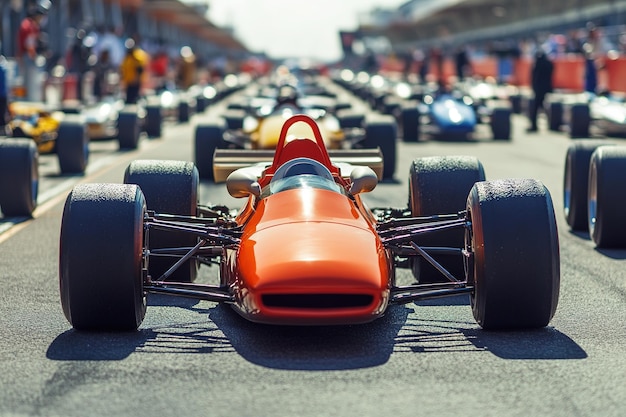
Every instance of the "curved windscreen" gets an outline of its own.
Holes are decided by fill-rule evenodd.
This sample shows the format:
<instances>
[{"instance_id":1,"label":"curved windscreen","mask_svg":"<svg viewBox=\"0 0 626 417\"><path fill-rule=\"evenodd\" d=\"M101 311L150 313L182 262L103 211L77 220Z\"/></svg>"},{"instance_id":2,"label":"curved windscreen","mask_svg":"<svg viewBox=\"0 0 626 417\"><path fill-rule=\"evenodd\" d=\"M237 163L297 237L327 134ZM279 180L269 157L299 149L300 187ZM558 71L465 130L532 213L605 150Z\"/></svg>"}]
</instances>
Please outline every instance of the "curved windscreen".
<instances>
[{"instance_id":1,"label":"curved windscreen","mask_svg":"<svg viewBox=\"0 0 626 417\"><path fill-rule=\"evenodd\" d=\"M307 188L322 189L339 193L344 194L343 188L334 181L315 174L302 174L298 175L290 176L273 181L263 190L262 197L266 197L279 192L294 189L303 189Z\"/></svg>"}]
</instances>

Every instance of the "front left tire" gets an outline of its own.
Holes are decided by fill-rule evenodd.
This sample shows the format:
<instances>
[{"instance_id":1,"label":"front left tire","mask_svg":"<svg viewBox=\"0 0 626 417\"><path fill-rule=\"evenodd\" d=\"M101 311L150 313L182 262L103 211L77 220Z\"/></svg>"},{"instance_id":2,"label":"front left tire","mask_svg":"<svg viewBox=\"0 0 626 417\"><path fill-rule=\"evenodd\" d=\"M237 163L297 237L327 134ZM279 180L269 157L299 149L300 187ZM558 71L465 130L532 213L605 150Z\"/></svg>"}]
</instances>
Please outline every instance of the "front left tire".
<instances>
[{"instance_id":1,"label":"front left tire","mask_svg":"<svg viewBox=\"0 0 626 417\"><path fill-rule=\"evenodd\" d=\"M143 287L143 220L146 207L144 196L136 185L111 184L82 184L75 187L67 197L63 211L60 240L59 276L61 304L66 318L76 330L91 331L135 331L144 320L146 309L146 297Z\"/></svg>"}]
</instances>

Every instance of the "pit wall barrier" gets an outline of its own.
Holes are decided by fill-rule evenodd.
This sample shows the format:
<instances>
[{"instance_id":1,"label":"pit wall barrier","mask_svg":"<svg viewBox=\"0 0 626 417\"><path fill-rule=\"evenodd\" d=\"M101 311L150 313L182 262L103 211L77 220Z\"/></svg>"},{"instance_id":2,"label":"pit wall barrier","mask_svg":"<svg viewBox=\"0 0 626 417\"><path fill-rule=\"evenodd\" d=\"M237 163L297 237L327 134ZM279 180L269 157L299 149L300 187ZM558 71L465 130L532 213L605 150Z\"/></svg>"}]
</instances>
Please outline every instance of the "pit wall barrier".
<instances>
[{"instance_id":1,"label":"pit wall barrier","mask_svg":"<svg viewBox=\"0 0 626 417\"><path fill-rule=\"evenodd\" d=\"M504 63L496 57L473 58L471 65L471 75L487 78L492 77L498 80L523 87L530 87L533 59L529 57L508 60L509 62ZM577 92L584 92L585 61L582 56L573 54L556 57L552 60L554 64L553 85L555 89ZM621 93L626 93L626 56L606 56L595 61L598 69L598 89ZM400 60L391 59L381 62L381 73L403 73L403 64ZM449 82L456 77L453 59L445 59L442 66L443 79ZM429 81L435 81L441 78L436 68L431 64L428 76ZM413 64L411 71L416 74L419 70L419 64ZM502 74L503 69L506 73Z\"/></svg>"}]
</instances>

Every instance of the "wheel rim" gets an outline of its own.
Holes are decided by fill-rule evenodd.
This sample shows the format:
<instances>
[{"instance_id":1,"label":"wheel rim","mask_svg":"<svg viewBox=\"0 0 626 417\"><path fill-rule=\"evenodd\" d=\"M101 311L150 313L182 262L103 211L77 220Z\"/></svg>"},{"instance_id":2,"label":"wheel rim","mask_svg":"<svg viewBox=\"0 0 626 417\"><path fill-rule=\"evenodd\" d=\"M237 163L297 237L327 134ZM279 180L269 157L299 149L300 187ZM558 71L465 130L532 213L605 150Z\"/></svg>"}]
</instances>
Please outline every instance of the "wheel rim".
<instances>
[{"instance_id":1,"label":"wheel rim","mask_svg":"<svg viewBox=\"0 0 626 417\"><path fill-rule=\"evenodd\" d=\"M571 160L571 155L568 155L566 163L565 171L564 192L564 200L563 198L564 206L564 213L566 218L568 218L570 213L572 193L572 183Z\"/></svg>"},{"instance_id":2,"label":"wheel rim","mask_svg":"<svg viewBox=\"0 0 626 417\"><path fill-rule=\"evenodd\" d=\"M588 223L590 235L593 236L595 232L595 227L597 219L597 194L596 175L597 177L596 168L596 163L592 159L592 163L590 169L588 196Z\"/></svg>"},{"instance_id":3,"label":"wheel rim","mask_svg":"<svg viewBox=\"0 0 626 417\"><path fill-rule=\"evenodd\" d=\"M36 155L33 162L31 169L32 169L31 180L31 191L32 207L36 207L38 194L38 186L39 182L38 177L38 159Z\"/></svg>"},{"instance_id":4,"label":"wheel rim","mask_svg":"<svg viewBox=\"0 0 626 417\"><path fill-rule=\"evenodd\" d=\"M84 140L83 143L83 158L85 165L87 164L89 157L89 145L88 140Z\"/></svg>"}]
</instances>

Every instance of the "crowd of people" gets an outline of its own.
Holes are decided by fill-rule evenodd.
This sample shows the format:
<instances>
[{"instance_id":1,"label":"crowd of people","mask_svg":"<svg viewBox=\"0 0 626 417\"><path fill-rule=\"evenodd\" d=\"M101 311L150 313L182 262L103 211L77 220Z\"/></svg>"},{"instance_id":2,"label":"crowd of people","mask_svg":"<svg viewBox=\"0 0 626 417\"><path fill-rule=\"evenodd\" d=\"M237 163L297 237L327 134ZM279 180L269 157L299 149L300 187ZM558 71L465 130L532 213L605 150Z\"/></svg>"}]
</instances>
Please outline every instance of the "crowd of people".
<instances>
[{"instance_id":1,"label":"crowd of people","mask_svg":"<svg viewBox=\"0 0 626 417\"><path fill-rule=\"evenodd\" d=\"M120 28L99 26L72 28L68 29L69 42L64 55L51 57L47 53L45 42L45 25L52 3L48 0L41 0L29 6L25 18L21 21L17 34L11 41L15 42L15 57L16 69L12 74L16 79L8 80L9 72L6 67L6 59L0 56L0 112L5 115L4 104L11 96L21 100L37 102L45 101L44 92L44 80L51 79L50 75L74 82L65 85L61 95L83 103L100 100L107 96L122 96L129 103L135 103L145 87L157 91L167 89L186 89L198 82L201 64L212 79L223 77L227 73L235 70L229 57L219 56L208 62L202 62L189 46L172 45L163 40L142 39L136 34L128 36ZM0 124L4 123L4 118L0 113Z\"/></svg>"}]
</instances>

